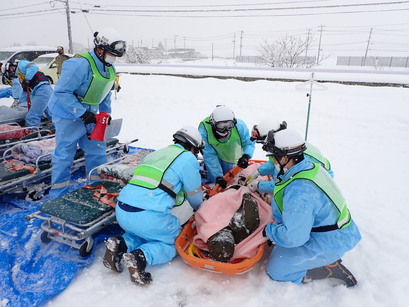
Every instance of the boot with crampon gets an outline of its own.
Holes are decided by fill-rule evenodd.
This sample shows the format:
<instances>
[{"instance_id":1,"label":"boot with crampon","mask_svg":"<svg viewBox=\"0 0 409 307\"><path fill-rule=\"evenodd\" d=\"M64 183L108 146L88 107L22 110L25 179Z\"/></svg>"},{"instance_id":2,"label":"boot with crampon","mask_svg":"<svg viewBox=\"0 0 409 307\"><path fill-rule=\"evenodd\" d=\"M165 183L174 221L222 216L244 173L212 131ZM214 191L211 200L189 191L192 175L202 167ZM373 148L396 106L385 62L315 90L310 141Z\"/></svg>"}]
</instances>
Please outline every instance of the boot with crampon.
<instances>
[{"instance_id":1,"label":"boot with crampon","mask_svg":"<svg viewBox=\"0 0 409 307\"><path fill-rule=\"evenodd\" d=\"M104 256L103 261L104 266L110 269L119 273L123 271L121 263L122 258L123 254L127 251L127 246L124 239L121 237L111 237L105 242L106 246L106 251Z\"/></svg>"},{"instance_id":2,"label":"boot with crampon","mask_svg":"<svg viewBox=\"0 0 409 307\"><path fill-rule=\"evenodd\" d=\"M341 264L342 260L340 259L335 262L329 265L324 266L309 270L304 278L303 283L307 283L313 280L317 280L329 278L332 278L340 280L348 287L352 287L357 285L357 281L353 275L346 267Z\"/></svg>"},{"instance_id":3,"label":"boot with crampon","mask_svg":"<svg viewBox=\"0 0 409 307\"><path fill-rule=\"evenodd\" d=\"M138 249L128 253L124 253L123 258L124 262L128 269L130 276L132 282L142 285L146 285L152 283L152 278L150 272L145 272L146 264L146 259L144 254L142 250Z\"/></svg>"}]
</instances>

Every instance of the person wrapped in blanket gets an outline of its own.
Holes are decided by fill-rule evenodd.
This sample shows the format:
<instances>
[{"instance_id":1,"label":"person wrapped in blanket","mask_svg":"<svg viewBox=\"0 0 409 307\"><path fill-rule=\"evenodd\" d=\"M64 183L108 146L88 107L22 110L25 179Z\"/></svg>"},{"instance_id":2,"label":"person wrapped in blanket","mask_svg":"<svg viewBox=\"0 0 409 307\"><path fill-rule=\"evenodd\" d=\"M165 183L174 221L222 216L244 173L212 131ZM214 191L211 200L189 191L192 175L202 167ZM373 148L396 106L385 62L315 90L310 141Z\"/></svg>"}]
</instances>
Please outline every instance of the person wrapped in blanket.
<instances>
[{"instance_id":1,"label":"person wrapped in blanket","mask_svg":"<svg viewBox=\"0 0 409 307\"><path fill-rule=\"evenodd\" d=\"M227 183L223 176L236 165L246 169L255 149L255 142L250 139L249 131L245 123L241 119L236 119L234 114L231 109L224 105L218 105L213 111L211 115L205 118L199 125L199 130L203 138L205 145L203 152L204 163L207 171L207 178L209 182L219 184L222 188L226 188Z\"/></svg>"},{"instance_id":2,"label":"person wrapped in blanket","mask_svg":"<svg viewBox=\"0 0 409 307\"><path fill-rule=\"evenodd\" d=\"M332 178L320 163L314 163L307 160L304 155L307 146L303 138L296 131L285 129L274 133L269 133L263 147L274 160L274 165L278 172L278 181L274 187L274 196L271 203L275 223L269 223L264 230L265 236L275 244L269 257L266 268L267 274L271 279L283 282L288 281L299 284L318 279L333 278L351 287L357 284L355 277L341 263L341 257L348 251L355 247L362 237L359 230L352 218L342 194Z\"/></svg>"},{"instance_id":3,"label":"person wrapped in blanket","mask_svg":"<svg viewBox=\"0 0 409 307\"><path fill-rule=\"evenodd\" d=\"M150 273L145 271L146 266L167 263L176 256L175 240L181 231L181 227L179 219L171 214L171 208L183 201L185 196L191 207L197 210L202 203L201 177L199 171L199 163L196 156L203 147L202 137L196 128L189 126L185 126L176 132L173 136L174 145L158 150L147 155L135 169L132 178L125 187L121 190L116 207L116 218L125 233L122 237L111 237L106 242L106 250L103 260L104 266L117 272L122 272L121 259L128 269L132 283L143 285L152 283L152 277Z\"/></svg>"},{"instance_id":4,"label":"person wrapped in blanket","mask_svg":"<svg viewBox=\"0 0 409 307\"><path fill-rule=\"evenodd\" d=\"M249 187L252 192L258 191L264 193L272 194L274 191L274 187L279 171L274 166L274 158L269 155L269 160L265 163L258 167L258 169L245 179L245 184ZM262 120L258 125L254 125L251 134L251 139L263 144L266 140L268 134L271 139L274 133L286 129L288 125L286 121L281 122L273 119L267 118L269 119ZM329 160L323 155L319 149L308 142L306 142L307 149L304 152L304 158L309 161L315 163L320 163L325 168L332 178L334 178L334 173L331 167ZM260 175L263 176L270 175L272 179L268 181L258 180Z\"/></svg>"},{"instance_id":5,"label":"person wrapped in blanket","mask_svg":"<svg viewBox=\"0 0 409 307\"><path fill-rule=\"evenodd\" d=\"M65 61L62 67L62 71L49 102L49 108L52 114L54 124L56 128L56 147L52 155L52 186L50 192L51 200L61 196L68 192L71 177L70 168L74 161L74 157L77 150L77 144L85 153L86 174L88 174L91 170L107 161L105 141L99 141L88 138L93 130L100 112L111 113L111 89L116 77L115 69L113 65L117 57L122 57L126 50L126 42L120 39L120 35L113 29L108 28L94 34L94 49L87 53L79 54Z\"/></svg>"}]
</instances>

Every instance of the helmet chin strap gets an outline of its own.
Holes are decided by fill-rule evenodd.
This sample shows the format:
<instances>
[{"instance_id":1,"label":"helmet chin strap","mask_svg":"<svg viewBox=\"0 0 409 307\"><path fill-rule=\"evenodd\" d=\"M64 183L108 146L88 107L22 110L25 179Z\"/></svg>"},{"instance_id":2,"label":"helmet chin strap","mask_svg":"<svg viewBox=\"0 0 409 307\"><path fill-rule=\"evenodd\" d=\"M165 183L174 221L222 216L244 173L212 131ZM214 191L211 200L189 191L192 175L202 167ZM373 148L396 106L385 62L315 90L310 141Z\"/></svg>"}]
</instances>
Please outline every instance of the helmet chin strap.
<instances>
[{"instance_id":1,"label":"helmet chin strap","mask_svg":"<svg viewBox=\"0 0 409 307\"><path fill-rule=\"evenodd\" d=\"M284 169L286 166L290 161L290 159L288 159L288 161L283 165L281 164L279 159L277 159L277 162L280 166L280 170L277 176L278 177L282 176L283 174L284 176L285 171L284 173Z\"/></svg>"},{"instance_id":2,"label":"helmet chin strap","mask_svg":"<svg viewBox=\"0 0 409 307\"><path fill-rule=\"evenodd\" d=\"M99 49L103 51L102 56L99 55L98 52L95 51L95 53L97 56L105 66L110 67L111 65L111 64L106 62L105 60L106 50L100 49L99 47Z\"/></svg>"}]
</instances>

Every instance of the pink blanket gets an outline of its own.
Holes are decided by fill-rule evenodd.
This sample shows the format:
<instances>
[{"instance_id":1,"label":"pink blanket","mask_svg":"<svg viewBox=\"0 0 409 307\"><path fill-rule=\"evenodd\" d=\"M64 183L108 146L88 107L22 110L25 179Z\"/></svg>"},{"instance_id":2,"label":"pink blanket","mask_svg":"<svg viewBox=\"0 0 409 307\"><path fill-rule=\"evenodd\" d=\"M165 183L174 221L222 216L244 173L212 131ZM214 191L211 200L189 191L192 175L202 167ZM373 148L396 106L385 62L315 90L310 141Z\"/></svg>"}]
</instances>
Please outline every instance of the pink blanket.
<instances>
[{"instance_id":1,"label":"pink blanket","mask_svg":"<svg viewBox=\"0 0 409 307\"><path fill-rule=\"evenodd\" d=\"M271 207L266 203L256 194L251 192L246 186L242 186L239 190L233 189L229 189L212 197L203 203L195 215L197 233L193 240L194 244L199 248L208 251L207 244L208 239L214 234L228 225L233 215L240 207L244 193L251 193L252 197L259 203L260 226L251 235L235 246L235 251L231 260L242 258L250 258L255 256L259 245L265 242L268 239L262 236L262 231L267 224L273 221L272 216Z\"/></svg>"}]
</instances>

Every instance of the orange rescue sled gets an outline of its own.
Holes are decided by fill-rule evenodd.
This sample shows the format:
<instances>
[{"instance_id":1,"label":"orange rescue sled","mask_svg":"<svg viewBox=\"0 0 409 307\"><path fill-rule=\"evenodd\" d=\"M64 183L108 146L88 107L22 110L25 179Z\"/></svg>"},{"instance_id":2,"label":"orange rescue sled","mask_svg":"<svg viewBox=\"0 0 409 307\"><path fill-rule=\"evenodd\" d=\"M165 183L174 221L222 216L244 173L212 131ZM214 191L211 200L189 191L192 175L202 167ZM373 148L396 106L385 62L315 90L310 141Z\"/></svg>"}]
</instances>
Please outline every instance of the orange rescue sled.
<instances>
[{"instance_id":1,"label":"orange rescue sled","mask_svg":"<svg viewBox=\"0 0 409 307\"><path fill-rule=\"evenodd\" d=\"M175 245L178 252L184 261L186 263L192 267L212 272L233 275L237 275L245 273L251 269L262 258L264 250L264 244L261 244L258 248L257 254L253 258L237 259L229 263L220 262L204 258L200 250L193 244L193 239L197 232L196 229L194 215L185 226L175 241ZM228 183L243 169L237 166L230 171L226 173L224 177ZM208 193L209 197L210 197L222 191L221 187L217 185ZM264 161L256 161L250 160L253 162L266 162Z\"/></svg>"}]
</instances>

